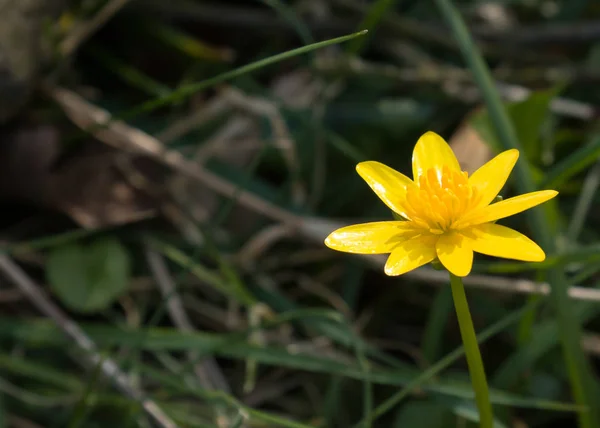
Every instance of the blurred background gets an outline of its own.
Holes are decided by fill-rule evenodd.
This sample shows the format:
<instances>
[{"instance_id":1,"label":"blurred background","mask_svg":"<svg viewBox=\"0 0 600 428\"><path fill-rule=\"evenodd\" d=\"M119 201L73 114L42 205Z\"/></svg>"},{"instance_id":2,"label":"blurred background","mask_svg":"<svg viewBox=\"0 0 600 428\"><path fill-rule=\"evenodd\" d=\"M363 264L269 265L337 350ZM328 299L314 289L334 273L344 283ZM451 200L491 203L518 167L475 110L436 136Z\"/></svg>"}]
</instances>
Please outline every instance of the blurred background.
<instances>
[{"instance_id":1,"label":"blurred background","mask_svg":"<svg viewBox=\"0 0 600 428\"><path fill-rule=\"evenodd\" d=\"M599 427L600 296L599 157L600 3L591 0L459 1L372 0L0 0L0 237L0 427L30 428L49 427L376 427L415 428L476 427L477 415L446 274L426 267L396 279L383 275L383 259L336 253L323 246L323 237L344 224L391 219L392 215L354 171L358 161L377 160L409 175L412 149L420 134L432 129L450 142L464 169L471 172L508 146L495 127L500 98L520 146L523 174L511 178L502 193L505 198L534 188L559 190L559 197L539 208L545 221L534 224L525 213L502 222L541 242L549 256L542 264L519 263L476 256L474 274L464 280L492 392L497 427ZM485 85L486 69L473 66L483 56L493 78Z\"/></svg>"}]
</instances>

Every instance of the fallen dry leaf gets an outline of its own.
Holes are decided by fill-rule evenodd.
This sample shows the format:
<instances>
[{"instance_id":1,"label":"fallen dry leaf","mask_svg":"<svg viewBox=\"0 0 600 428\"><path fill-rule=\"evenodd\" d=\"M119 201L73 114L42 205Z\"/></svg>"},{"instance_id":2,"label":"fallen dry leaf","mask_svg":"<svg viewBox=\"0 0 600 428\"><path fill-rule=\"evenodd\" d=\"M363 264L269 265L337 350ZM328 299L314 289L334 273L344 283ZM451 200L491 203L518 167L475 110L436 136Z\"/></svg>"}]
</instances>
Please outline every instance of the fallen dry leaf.
<instances>
[{"instance_id":1,"label":"fallen dry leaf","mask_svg":"<svg viewBox=\"0 0 600 428\"><path fill-rule=\"evenodd\" d=\"M68 215L81 226L90 229L136 222L157 215L157 195L153 195L148 189L155 187L146 180L143 170L131 160L126 160L125 165L119 161L119 156L125 156L110 148L102 148L102 150L94 149L72 158L69 162L65 162L52 176L48 199L52 207ZM135 182L140 186L136 187Z\"/></svg>"},{"instance_id":2,"label":"fallen dry leaf","mask_svg":"<svg viewBox=\"0 0 600 428\"><path fill-rule=\"evenodd\" d=\"M471 116L479 110L479 108L472 112L466 117L450 139L449 143L457 157L463 170L471 174L493 157L493 153L488 144L487 145L480 135L470 124Z\"/></svg>"}]
</instances>

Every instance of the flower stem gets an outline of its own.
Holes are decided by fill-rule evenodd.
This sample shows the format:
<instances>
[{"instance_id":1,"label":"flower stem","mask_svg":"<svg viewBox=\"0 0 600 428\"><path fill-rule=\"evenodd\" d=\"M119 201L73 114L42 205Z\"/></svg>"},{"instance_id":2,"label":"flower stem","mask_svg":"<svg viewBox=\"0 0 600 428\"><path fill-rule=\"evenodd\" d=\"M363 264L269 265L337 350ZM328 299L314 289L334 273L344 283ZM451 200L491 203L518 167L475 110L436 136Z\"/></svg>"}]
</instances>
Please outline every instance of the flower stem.
<instances>
[{"instance_id":1,"label":"flower stem","mask_svg":"<svg viewBox=\"0 0 600 428\"><path fill-rule=\"evenodd\" d=\"M472 384L475 393L475 397L480 419L480 428L493 428L493 416L492 409L489 398L489 391L484 368L470 312L462 279L450 273L450 281L454 303L466 356Z\"/></svg>"}]
</instances>

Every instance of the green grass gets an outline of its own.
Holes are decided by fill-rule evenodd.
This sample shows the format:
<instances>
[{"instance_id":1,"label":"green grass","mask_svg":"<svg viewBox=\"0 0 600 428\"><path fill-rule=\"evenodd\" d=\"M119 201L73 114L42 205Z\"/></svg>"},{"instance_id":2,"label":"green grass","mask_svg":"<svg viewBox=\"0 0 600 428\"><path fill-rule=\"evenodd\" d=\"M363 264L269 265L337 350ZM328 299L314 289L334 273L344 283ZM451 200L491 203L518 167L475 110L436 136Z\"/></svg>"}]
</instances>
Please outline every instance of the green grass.
<instances>
[{"instance_id":1,"label":"green grass","mask_svg":"<svg viewBox=\"0 0 600 428\"><path fill-rule=\"evenodd\" d=\"M474 399L449 287L433 288L412 276L389 278L362 257L336 253L325 248L321 238L339 223L391 219L391 215L355 172L355 164L376 159L410 175L411 148L422 133L432 129L448 139L467 126L491 152L518 147L522 156L502 193L504 197L552 187L561 193L553 202L501 222L534 238L548 253L544 263L527 263L476 256L475 274L548 282L552 292L544 298L502 293L481 287L466 290L489 383L496 427L512 427L516 421L535 428L599 427L597 350L580 345L597 340L600 302L569 299L568 286L597 288L600 250L598 179L599 134L595 122L558 113L551 103L558 97L598 106L596 81L576 72L599 67L595 42L568 36L579 24L599 18L600 10L589 2L560 3L554 16L542 2L496 2L526 29L510 28L504 36L482 37L491 25L476 18L481 2L438 0L434 3L378 0L365 4L351 0L284 1L148 0L131 3L90 36L71 59L50 55L42 74L43 81L72 90L140 132L156 136L169 129L179 135L165 147L200 165L232 186L233 192L216 193L202 181L120 149L110 123L89 121L83 130L47 94L35 92L21 121L12 122L16 129L37 121L60 131L62 160L53 166L52 176L64 175L80 161L80 176L57 182L52 198L36 201L23 216L14 202L7 201L2 249L91 339L104 359L116 362L131 383L179 427L391 427L416 428L477 427ZM124 393L97 367L84 366L85 354L62 333L56 319L44 315L7 279L0 293L0 427L22 420L34 427L149 427L156 422L139 401ZM514 84L533 70L540 78L529 98L520 101L497 89L493 79ZM246 204L248 194L302 219L302 227L280 224L263 209L259 214ZM114 162L104 168L112 193L91 185L92 162L103 161L97 149L110 150ZM139 221L132 209L106 195L121 195L125 188L138 204L150 203L158 214ZM89 20L108 2L73 2L65 13L74 20ZM77 212L93 216L100 226L87 229L69 218L73 188L82 190ZM542 27L557 41L514 46L507 37L536 33ZM106 221L89 201L131 217L124 223ZM47 22L48 45L70 28ZM148 248L157 253L167 272L149 266ZM550 71L554 67L569 67L575 77L566 81ZM112 149L94 140L93 133L111 141ZM461 155L471 162L477 146L472 146ZM14 180L24 180L34 173L26 170Z\"/></svg>"}]
</instances>

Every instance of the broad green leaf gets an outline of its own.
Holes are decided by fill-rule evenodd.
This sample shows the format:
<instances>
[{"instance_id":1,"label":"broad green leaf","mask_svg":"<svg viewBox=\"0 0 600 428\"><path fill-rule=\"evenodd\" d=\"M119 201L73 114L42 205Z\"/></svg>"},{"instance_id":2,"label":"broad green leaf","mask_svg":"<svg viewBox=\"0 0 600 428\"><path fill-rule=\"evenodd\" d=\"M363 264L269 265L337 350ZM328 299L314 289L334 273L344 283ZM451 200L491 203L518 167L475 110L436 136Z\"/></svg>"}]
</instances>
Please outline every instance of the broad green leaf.
<instances>
[{"instance_id":1,"label":"broad green leaf","mask_svg":"<svg viewBox=\"0 0 600 428\"><path fill-rule=\"evenodd\" d=\"M72 243L61 246L51 250L48 260L46 273L48 281L53 292L69 309L84 313L93 313L107 308L121 295L126 291L130 276L130 261L129 254L119 241L113 238L101 238L88 245Z\"/></svg>"},{"instance_id":2,"label":"broad green leaf","mask_svg":"<svg viewBox=\"0 0 600 428\"><path fill-rule=\"evenodd\" d=\"M534 92L525 100L508 106L509 115L514 124L517 135L526 153L528 159L540 159L542 150L540 143L540 132L549 110L551 100L555 97L561 88L557 87L549 90Z\"/></svg>"}]
</instances>

